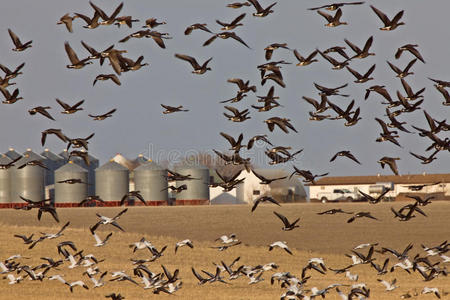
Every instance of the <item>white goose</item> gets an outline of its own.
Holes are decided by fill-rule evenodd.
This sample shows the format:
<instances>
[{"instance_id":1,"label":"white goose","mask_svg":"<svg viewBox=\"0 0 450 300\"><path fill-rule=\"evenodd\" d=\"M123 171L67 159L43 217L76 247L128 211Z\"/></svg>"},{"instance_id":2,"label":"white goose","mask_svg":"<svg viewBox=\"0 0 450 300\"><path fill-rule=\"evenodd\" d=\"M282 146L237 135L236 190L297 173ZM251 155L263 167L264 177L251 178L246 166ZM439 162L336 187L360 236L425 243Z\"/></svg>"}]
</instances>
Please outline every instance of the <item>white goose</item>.
<instances>
[{"instance_id":1,"label":"white goose","mask_svg":"<svg viewBox=\"0 0 450 300\"><path fill-rule=\"evenodd\" d=\"M392 291L397 288L399 287L395 285L396 281L397 281L395 277L391 282L386 281L381 279L377 279L377 281L378 281L386 287L386 291Z\"/></svg>"},{"instance_id":2,"label":"white goose","mask_svg":"<svg viewBox=\"0 0 450 300\"><path fill-rule=\"evenodd\" d=\"M177 253L177 250L179 247L186 246L190 247L191 249L195 247L194 246L191 240L190 239L186 239L176 243L175 248L175 253Z\"/></svg>"},{"instance_id":3,"label":"white goose","mask_svg":"<svg viewBox=\"0 0 450 300\"><path fill-rule=\"evenodd\" d=\"M93 245L96 247L100 247L106 245L107 242L112 235L112 232L108 234L104 240L101 240L99 236L95 233L91 227L90 229L91 233L96 241L96 244Z\"/></svg>"},{"instance_id":4,"label":"white goose","mask_svg":"<svg viewBox=\"0 0 450 300\"><path fill-rule=\"evenodd\" d=\"M101 274L99 279L98 280L93 276L95 275L90 275L88 272L87 274L90 279L93 283L94 284L94 288L101 287L105 285L104 280L103 282L103 278L107 273L107 271L105 271L105 272Z\"/></svg>"},{"instance_id":5,"label":"white goose","mask_svg":"<svg viewBox=\"0 0 450 300\"><path fill-rule=\"evenodd\" d=\"M215 240L216 241L222 240L221 241L222 243L227 244L233 243L238 241L237 237L236 239L236 234L233 233L228 236L227 235L223 235Z\"/></svg>"},{"instance_id":6,"label":"white goose","mask_svg":"<svg viewBox=\"0 0 450 300\"><path fill-rule=\"evenodd\" d=\"M421 293L423 294L434 293L436 297L440 299L441 297L440 293L439 292L438 288L434 288L424 287Z\"/></svg>"},{"instance_id":7,"label":"white goose","mask_svg":"<svg viewBox=\"0 0 450 300\"><path fill-rule=\"evenodd\" d=\"M9 273L6 277L8 278L9 282L8 284L13 285L11 284L16 284L23 280L22 276L14 277L14 275L10 274Z\"/></svg>"},{"instance_id":8,"label":"white goose","mask_svg":"<svg viewBox=\"0 0 450 300\"><path fill-rule=\"evenodd\" d=\"M292 255L294 255L288 247L285 241L277 241L269 245L269 251L273 251L271 250L275 247L279 247L283 249L288 253Z\"/></svg>"}]
</instances>

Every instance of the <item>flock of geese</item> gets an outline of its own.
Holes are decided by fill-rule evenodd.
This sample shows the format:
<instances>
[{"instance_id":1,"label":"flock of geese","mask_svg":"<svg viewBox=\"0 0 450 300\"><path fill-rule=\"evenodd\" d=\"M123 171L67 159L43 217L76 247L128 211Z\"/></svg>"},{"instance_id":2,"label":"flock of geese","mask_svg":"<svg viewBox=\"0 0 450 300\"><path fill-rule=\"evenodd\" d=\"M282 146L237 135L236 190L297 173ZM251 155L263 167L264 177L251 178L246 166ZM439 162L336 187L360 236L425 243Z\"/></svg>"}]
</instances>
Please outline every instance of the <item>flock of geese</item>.
<instances>
[{"instance_id":1,"label":"flock of geese","mask_svg":"<svg viewBox=\"0 0 450 300\"><path fill-rule=\"evenodd\" d=\"M450 248L450 244L447 240L435 245L421 245L422 250L412 255L413 243L409 244L403 249L395 249L375 243L365 243L352 247L345 256L348 262L338 266L330 266L322 257L311 257L298 275L287 271L281 271L276 261L253 266L242 264L238 255L230 264L222 260L218 263L212 262L214 269L208 270L191 267L192 276L199 286L210 284L221 284L232 285L234 280L247 280L248 285L262 284L264 280L270 280L270 284L280 286L284 291L280 296L280 300L289 299L314 299L318 297L325 298L327 294L336 293L342 300L357 299L380 299L385 297L378 294L374 296L369 285L359 280L358 272L364 268L368 269L388 293L401 287L402 283L395 278L390 280L386 279L400 272L406 272L409 276L423 280L424 284L422 289L405 290L400 299L414 298L422 294L433 294L438 300L448 295L446 291L433 286L433 280L439 277L446 277L448 273L446 266L450 261L450 257L446 255ZM179 269L170 270L161 263L160 268L156 266L158 260L163 256L177 255L183 246L188 251L195 251L194 242L190 239L184 239L172 245L174 254L170 254L169 245L158 247L144 237L128 245L131 256L142 252L147 258L130 258L129 262L124 264L122 270L105 269L103 264L108 258L100 258L90 252L89 248L82 249L64 233L71 224L68 220L57 232L40 232L40 236L34 233L28 235L17 233L13 236L21 241L28 250L27 255L15 254L0 261L0 273L9 285L24 284L28 281L37 281L44 285L46 280L58 280L71 294L82 288L87 290L99 288L108 289L108 282L120 282L150 291L154 294L182 294L183 283ZM124 227L120 224L121 218L127 218L127 207L112 217L96 213L98 221L89 227L92 238L92 247L110 247L107 242L114 238L113 231L100 237L96 230L101 226L105 228L114 227L125 233ZM413 195L414 203L405 205L396 212L393 208L394 216L403 221L410 220L416 212L426 216L422 208L430 204L433 197L423 198ZM243 243L235 233L218 236L210 248L219 251L225 251L232 247L239 247ZM26 260L37 247L46 247L49 253L52 247L45 241L58 239L55 250L58 256L46 256L39 258L43 261L35 265L27 264ZM352 215L347 224L364 217L380 221L368 212L350 212L337 208L317 212L321 219L328 215L343 214ZM346 280L321 287L312 286L310 280L330 273L341 274ZM295 256L295 251L289 248L287 242L280 240L269 243L267 250L278 256L284 254ZM274 210L275 215L282 223L281 231L301 230L300 219L291 220ZM66 270L79 270L77 280L67 280L64 274ZM108 291L103 296L115 299L126 299L119 293ZM269 202L281 206L273 199L266 196L260 198L260 202ZM383 195L376 198L370 197L370 203L374 205L382 201ZM256 202L250 213L256 211Z\"/></svg>"},{"instance_id":2,"label":"flock of geese","mask_svg":"<svg viewBox=\"0 0 450 300\"><path fill-rule=\"evenodd\" d=\"M370 297L370 289L363 284L345 285L337 283L321 289L314 287L308 290L303 287L314 273L326 274L329 270L346 275L351 280L358 276L349 272L355 265L368 265L379 276L402 269L411 274L418 274L427 282L447 274L445 266L450 260L445 254L449 249L449 243L445 241L439 245L428 247L422 246L427 256L416 255L413 259L408 254L411 244L401 253L393 249L370 244L357 246L349 256L353 261L342 268L328 268L322 258L311 258L299 278L288 272L276 272L271 275L271 284L277 283L287 290L280 299L313 299L334 291L344 299L366 299ZM178 276L179 270L171 271L161 264L162 271L152 272L146 264L155 261L163 255L168 246L158 249L149 241L143 238L129 247L135 252L139 250L149 251L151 258L143 260L132 260L134 277L122 271L100 270L102 261L91 254L86 255L71 241L63 241L56 246L61 259L43 258L46 262L38 266L30 266L21 262L22 256L9 257L0 263L1 272L9 280L9 284L18 284L27 277L31 280L59 280L72 293L77 286L87 289L91 288L82 280L67 282L61 274L45 275L58 267L87 268L84 272L96 289L105 285L105 277L110 271L111 281L125 281L157 293L175 294L183 285ZM296 66L304 68L318 61L319 56L332 65L332 70L347 70L354 78L357 85L371 81L376 64L363 71L358 71L350 66L353 61L367 59L376 54L370 51L375 38L371 35L361 48L345 38L345 46L332 46L327 49L317 49L304 57L297 49L292 49L285 43L273 43L264 48L266 62L255 67L260 73L261 85L272 84L265 96L256 96L257 87L245 79L231 78L227 81L237 87L236 96L219 102L226 103L224 115L230 122L241 123L251 119L251 107L261 113L283 106L275 92L275 87L287 88L281 70L293 63L283 60L271 61L273 55L278 52L291 53L290 58L297 60ZM437 120L422 108L424 87L415 91L406 80L417 61L426 63L416 44L406 44L398 48L394 55L395 59L409 55L413 59L404 67L399 67L387 60L387 64L401 84L405 92L396 91L396 101L383 85L374 85L365 88L365 98L382 96L388 121L381 116L374 119L382 130L375 142L389 142L399 147L399 130L406 134L413 134L398 117L421 109L429 126L425 128L411 125L418 135L431 143L425 151L432 151L432 155L409 152L423 164L433 163L439 153L450 153L450 138L440 136L450 129L445 120ZM228 165L234 165L253 173L265 184L287 178L267 178L253 171L251 159L240 156L243 149L251 150L256 141L267 146L265 153L271 165L293 161L304 149L294 150L289 146L273 145L266 134L255 135L245 142L243 132L236 138L229 134L220 132L230 145L225 151L212 150ZM111 73L98 74L92 83L109 80L118 85L122 84L121 77L124 73L138 70L147 65L142 56L134 60L125 56L128 51L116 49L113 45L100 52L81 41L88 54L81 60L68 41L63 44L69 63L67 69L81 69L97 61L102 66L106 60L111 67ZM329 87L313 82L321 100L306 96L301 97L314 108L308 114L311 121L331 121L344 120L346 127L356 126L362 118L360 103L354 100L344 105L338 99L351 97L340 90L347 88L348 83L335 87ZM236 258L230 265L222 261L213 271L197 270L192 266L192 272L200 285L218 282L224 283L246 276L253 285L264 280L262 273L278 269L275 263L257 266L234 266L240 259ZM70 33L80 21L87 30L110 25L134 27L138 21L131 16L121 16L123 2L110 15L90 1L93 17L78 13L67 13L56 23L64 25ZM204 22L186 26L184 34L189 35L198 30L211 35L203 44L204 48L218 39L230 39L237 45L252 49L234 30L242 25L247 13L242 13L231 21L216 20L221 27L218 33L212 32ZM41 142L43 147L49 134L55 135L68 145L69 157L80 157L88 164L88 144L94 133L84 138L68 138L60 128L49 128L41 132ZM167 23L150 17L141 29L118 40L122 45L131 39L152 39L159 48L166 49L166 41L172 38L170 34L154 29ZM343 20L346 6L366 6L365 2L346 2L325 5L308 9L315 11L327 21L326 27L350 25ZM0 90L4 96L3 104L13 104L22 99L16 87L11 93L12 79L22 74L25 62L14 68L0 65L4 75L0 79ZM101 238L96 231L98 227L110 225L124 231L117 221L127 212L126 208L114 217L98 215L99 221L89 227L96 247L104 247L112 237L112 232ZM418 214L427 217L422 207L431 203L431 197L424 199L411 195L415 201L391 212L401 221L409 221ZM229 3L227 7L241 10L252 6L254 17L265 18L276 12L277 3L261 4L256 0L249 0L244 2ZM396 30L403 25L403 10L390 16L370 4L370 8L381 21L379 30L388 31ZM298 132L291 119L274 115L264 121L269 132L290 134ZM201 76L214 71L209 65L213 56L202 62L189 55L176 53L175 58L190 64L193 74ZM45 201L21 198L28 204L21 209L38 209L38 219L48 212L59 223L56 209ZM38 238L16 234L31 249L49 239L60 238L71 222L67 222L57 233L44 233ZM216 170L222 182L211 184L229 191L245 180L237 178L243 170L230 174L224 174ZM347 224L362 218L380 221L369 212L346 212L339 209L331 209L317 214L326 215L342 213L351 215ZM450 106L449 81L430 78L436 89L444 98L443 106ZM235 235L218 237L219 245L211 247L220 251L243 244ZM83 110L84 100L71 104L56 98L62 114L74 114ZM315 184L315 179L329 174L318 174L293 166L292 176L303 177L303 182ZM8 30L16 52L31 51L32 41L23 42L13 30ZM281 231L290 231L300 227L300 219L290 220L275 210L274 215L282 222ZM395 175L399 175L397 163L399 157L382 156L378 161L383 169L387 165ZM257 98L257 105L241 109L231 105L242 101L250 92ZM39 114L51 120L56 120L49 112L50 106L36 106L28 110L30 115ZM342 150L331 156L330 163L341 156L362 164L350 150ZM161 105L164 109L163 115L190 111L182 106ZM276 241L268 246L269 252L278 247L290 254L294 254L285 241ZM255 211L260 203L268 202L280 206L276 199L263 195L254 202L251 211ZM381 266L375 263L374 253L391 253L395 258L387 258ZM101 121L114 115L116 108L102 114L88 114L94 120ZM133 191L122 198L121 205L131 198L136 198L146 204L139 191ZM375 198L360 191L361 196L373 204L381 202L387 191ZM192 241L187 239L176 243L174 253L182 246L194 247ZM379 280L390 291L397 289L396 281ZM435 288L423 287L422 293L433 293L440 299L442 292ZM47 167L38 161L32 161L20 167ZM102 201L98 196L92 195L80 202ZM194 180L187 175L167 172L171 176ZM167 187L178 193L186 189L186 184L179 187ZM123 295L111 293L105 296L114 299L123 299ZM86 184L69 178L66 184ZM441 261L431 262L428 256L439 256ZM369 247L367 255L356 250ZM16 161L0 166L6 168L13 166ZM401 297L408 298L415 296L408 292ZM397 261L388 269L390 259Z\"/></svg>"}]
</instances>

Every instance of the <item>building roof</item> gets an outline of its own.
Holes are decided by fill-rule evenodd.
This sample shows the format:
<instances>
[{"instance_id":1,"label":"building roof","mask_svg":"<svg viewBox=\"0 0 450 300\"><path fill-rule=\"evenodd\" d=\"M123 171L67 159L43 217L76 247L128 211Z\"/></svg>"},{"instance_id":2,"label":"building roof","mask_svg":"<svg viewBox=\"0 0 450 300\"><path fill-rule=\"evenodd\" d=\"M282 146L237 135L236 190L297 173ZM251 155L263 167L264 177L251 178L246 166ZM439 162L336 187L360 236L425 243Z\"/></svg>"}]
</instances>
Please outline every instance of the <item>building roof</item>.
<instances>
[{"instance_id":1,"label":"building roof","mask_svg":"<svg viewBox=\"0 0 450 300\"><path fill-rule=\"evenodd\" d=\"M406 174L397 176L395 175L356 176L330 176L321 178L317 180L315 185L335 185L358 184L372 184L384 182L391 182L395 184L420 184L427 183L446 182L450 182L450 173L442 174ZM305 184L308 186L315 186L312 184Z\"/></svg>"}]
</instances>

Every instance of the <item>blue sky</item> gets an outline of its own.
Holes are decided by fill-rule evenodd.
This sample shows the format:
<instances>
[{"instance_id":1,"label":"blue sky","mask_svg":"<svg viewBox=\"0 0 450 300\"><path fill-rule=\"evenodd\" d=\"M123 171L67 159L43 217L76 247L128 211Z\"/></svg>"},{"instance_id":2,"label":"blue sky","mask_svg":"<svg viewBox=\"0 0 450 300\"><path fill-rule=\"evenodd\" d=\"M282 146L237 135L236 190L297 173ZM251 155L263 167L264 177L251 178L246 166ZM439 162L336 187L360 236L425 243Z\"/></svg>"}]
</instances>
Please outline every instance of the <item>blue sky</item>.
<instances>
[{"instance_id":1,"label":"blue sky","mask_svg":"<svg viewBox=\"0 0 450 300\"><path fill-rule=\"evenodd\" d=\"M369 7L369 0L364 5L344 7L342 19L350 25L333 28L324 27L325 19L306 8L327 4L327 1L279 1L273 8L275 12L264 18L253 17L254 8L248 7L237 10L225 7L228 2L213 0L174 1L126 0L120 15L131 15L140 21L132 27L101 26L93 30L82 28L84 22L79 19L74 21L72 34L56 23L63 14L77 12L92 16L93 10L87 1L36 1L16 0L3 2L0 21L0 63L12 68L25 61L24 74L13 80L19 89L24 100L11 105L2 104L0 115L2 153L13 147L20 153L28 148L41 153L40 134L46 128L61 128L68 137L84 137L96 132L89 144L90 153L104 162L119 152L132 159L142 152L154 160L180 157L198 151L226 150L230 145L219 134L220 130L237 138L242 131L245 140L257 134L266 134L274 145L291 146L294 150L304 148L296 161L281 166L290 169L292 164L315 173L330 172L331 176L350 175L391 174L390 170L382 170L376 161L383 156L401 157L398 166L401 174L414 173L443 173L449 171L450 153L439 152L437 161L425 166L407 152L411 151L423 155L430 141L415 134L400 133L400 148L390 143L375 143L381 128L373 118L378 117L387 120L381 96L373 95L364 102L365 88L375 84L385 85L394 99L396 90L403 91L400 81L388 66L386 59L402 68L414 57L407 52L397 61L394 56L397 47L410 43L417 44L427 64L417 62L412 69L415 75L405 78L415 91L426 86L422 108L439 121L450 117L450 107L442 106L443 99L426 77L449 80L447 12L450 5L447 1L434 1L432 6L421 0L399 1L378 0L374 5L391 17L401 10L405 10L403 21L407 24L391 32L380 32L381 22ZM354 78L347 70L333 71L324 59L307 67L283 66L282 72L287 86L283 89L275 84L275 93L283 107L261 113L249 107L257 101L252 93L234 106L240 109L249 108L251 119L241 123L232 123L223 116L224 108L219 102L235 96L236 86L225 81L236 76L257 85L257 95L265 95L273 82L261 84L256 66L265 62L263 48L272 43L283 43L305 55L317 48L322 50L335 45L345 46L344 38L361 47L370 36L375 38L371 49L377 55L350 63L352 68L362 73L375 63L374 80L364 84L353 84ZM126 73L119 77L123 85L117 86L111 81L92 83L96 75L114 73L108 63L100 67L97 61L80 70L67 69L68 60L63 44L67 40L81 59L89 55L80 43L81 39L99 51L113 44L117 49L128 50L127 57L136 59L142 54L150 65L138 71ZM350 98L333 97L329 100L344 107L354 98L363 118L356 126L346 128L341 121L308 121L308 112L313 108L302 100L302 96L318 98L313 82L330 87L350 83L344 91ZM194 31L189 37L183 34L186 27L194 23L206 23L213 32L221 30L214 20L230 21L243 12L248 13L235 31L252 49L247 48L235 41L218 39L205 48L201 45L212 35L202 31ZM155 29L169 34L173 39L165 40L167 49L160 49L152 39L131 39L125 43L117 43L125 36L140 29L146 19L152 17L168 23ZM190 55L202 62L212 56L211 70L203 75L191 74L191 65L174 57L175 52ZM273 116L288 117L298 132L286 134L277 128L271 133L262 121ZM21 53L13 52L7 28L11 28L23 41L33 40L33 47ZM84 110L73 115L62 115L55 97L71 104L85 98ZM427 128L423 111L416 111L399 117L401 121L423 128ZM39 105L53 107L49 111L57 121L51 121L39 115L29 116L26 110ZM250 156L259 167L267 166L263 146L248 154L244 149L242 156ZM359 165L342 157L329 164L330 157L339 150L350 150L363 164ZM189 112L163 115L160 103L174 106L183 105ZM296 62L292 51L281 49L274 52L273 59ZM45 147L58 153L66 146L54 136L50 136ZM95 4L110 14L121 1L97 0ZM94 121L87 115L104 113L113 108L118 108L113 117L102 121ZM441 132L440 138L450 137L448 133ZM260 1L264 7L272 1Z\"/></svg>"}]
</instances>

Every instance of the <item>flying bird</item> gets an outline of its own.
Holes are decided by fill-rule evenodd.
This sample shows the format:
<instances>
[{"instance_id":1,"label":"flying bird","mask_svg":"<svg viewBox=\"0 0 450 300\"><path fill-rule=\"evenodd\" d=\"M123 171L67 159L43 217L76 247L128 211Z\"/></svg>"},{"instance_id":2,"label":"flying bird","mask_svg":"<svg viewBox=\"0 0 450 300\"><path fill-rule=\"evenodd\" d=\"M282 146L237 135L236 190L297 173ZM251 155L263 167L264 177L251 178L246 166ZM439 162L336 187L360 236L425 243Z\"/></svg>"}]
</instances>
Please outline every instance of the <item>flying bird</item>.
<instances>
[{"instance_id":1,"label":"flying bird","mask_svg":"<svg viewBox=\"0 0 450 300\"><path fill-rule=\"evenodd\" d=\"M14 44L15 48L11 49L14 51L19 52L26 50L28 48L32 47L32 42L31 40L26 42L27 43L22 43L19 38L12 30L8 28L8 32Z\"/></svg>"},{"instance_id":2,"label":"flying bird","mask_svg":"<svg viewBox=\"0 0 450 300\"><path fill-rule=\"evenodd\" d=\"M294 221L292 223L284 216L280 214L275 211L273 213L282 221L284 226L282 228L283 231L290 231L301 226L297 225L297 224L300 219L301 218L298 218Z\"/></svg>"},{"instance_id":3,"label":"flying bird","mask_svg":"<svg viewBox=\"0 0 450 300\"><path fill-rule=\"evenodd\" d=\"M175 54L175 57L186 61L190 63L194 70L193 69L192 73L197 74L203 74L207 71L212 69L208 67L207 68L208 63L212 60L212 57L207 60L200 66L196 60L196 59L190 56L182 54Z\"/></svg>"},{"instance_id":4,"label":"flying bird","mask_svg":"<svg viewBox=\"0 0 450 300\"><path fill-rule=\"evenodd\" d=\"M256 12L252 14L253 16L258 17L265 17L271 13L275 12L271 9L271 8L277 4L277 2L271 4L265 8L263 8L257 0L248 0L248 2L252 4L256 10Z\"/></svg>"},{"instance_id":5,"label":"flying bird","mask_svg":"<svg viewBox=\"0 0 450 300\"><path fill-rule=\"evenodd\" d=\"M116 75L117 74L100 74L96 76L94 81L93 82L93 87L96 83L96 82L100 80L101 81L110 80L114 82L115 84L120 86L121 84L120 80L119 79Z\"/></svg>"},{"instance_id":6,"label":"flying bird","mask_svg":"<svg viewBox=\"0 0 450 300\"><path fill-rule=\"evenodd\" d=\"M259 204L263 202L270 202L279 206L281 206L275 199L269 196L262 196L253 201L254 202L251 211L252 212L256 209Z\"/></svg>"},{"instance_id":7,"label":"flying bird","mask_svg":"<svg viewBox=\"0 0 450 300\"><path fill-rule=\"evenodd\" d=\"M66 65L67 68L74 69L80 69L84 67L84 66L88 64L92 64L92 62L89 57L81 60L79 59L74 50L73 50L68 42L65 42L64 44L67 55L71 63L72 64Z\"/></svg>"},{"instance_id":8,"label":"flying bird","mask_svg":"<svg viewBox=\"0 0 450 300\"><path fill-rule=\"evenodd\" d=\"M30 115L36 115L34 114L38 113L48 118L48 119L55 120L50 114L50 113L46 110L52 108L49 106L38 106L28 110L28 111Z\"/></svg>"},{"instance_id":9,"label":"flying bird","mask_svg":"<svg viewBox=\"0 0 450 300\"><path fill-rule=\"evenodd\" d=\"M112 117L112 115L116 110L117 109L113 109L111 110L106 113L100 115L96 115L88 114L89 117L93 118L93 120L104 120L109 117Z\"/></svg>"},{"instance_id":10,"label":"flying bird","mask_svg":"<svg viewBox=\"0 0 450 300\"><path fill-rule=\"evenodd\" d=\"M394 18L390 19L382 12L378 9L371 5L370 6L371 8L384 24L384 26L378 29L382 30L389 31L396 29L396 28L401 25L405 25L405 23L403 22L399 22L403 15L404 11L402 10L395 15Z\"/></svg>"},{"instance_id":11,"label":"flying bird","mask_svg":"<svg viewBox=\"0 0 450 300\"><path fill-rule=\"evenodd\" d=\"M186 112L190 110L185 109L184 110L182 105L175 107L162 104L159 104L166 110L162 112L164 113L162 114L168 114L176 112Z\"/></svg>"}]
</instances>

